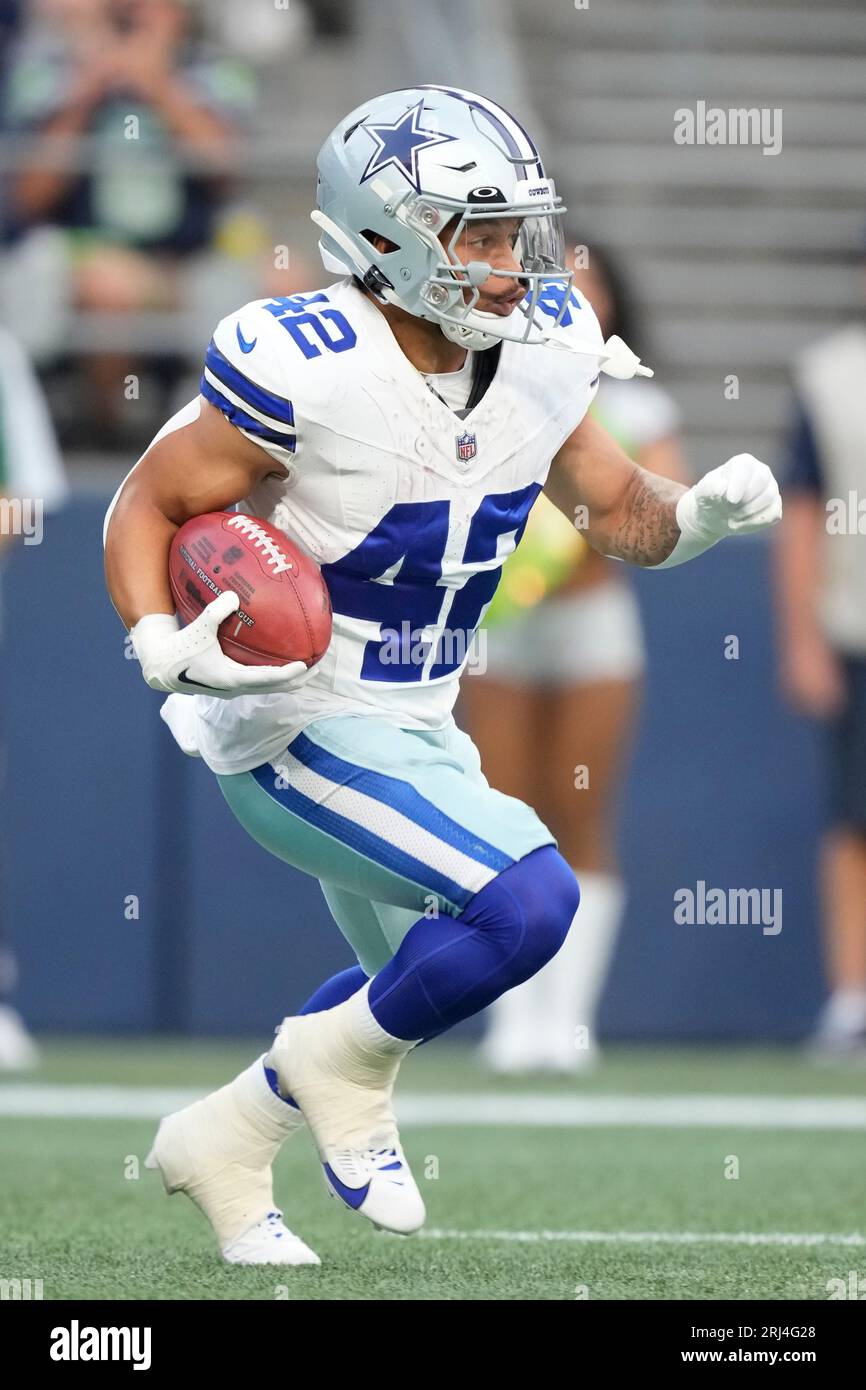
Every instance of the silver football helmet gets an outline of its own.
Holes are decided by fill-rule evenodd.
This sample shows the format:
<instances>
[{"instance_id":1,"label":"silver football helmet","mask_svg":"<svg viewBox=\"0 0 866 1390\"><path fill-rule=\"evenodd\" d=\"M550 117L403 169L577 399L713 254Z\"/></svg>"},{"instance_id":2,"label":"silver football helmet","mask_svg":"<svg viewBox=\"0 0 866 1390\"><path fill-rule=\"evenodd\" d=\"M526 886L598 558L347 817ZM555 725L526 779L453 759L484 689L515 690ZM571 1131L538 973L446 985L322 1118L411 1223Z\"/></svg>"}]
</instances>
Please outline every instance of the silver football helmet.
<instances>
[{"instance_id":1,"label":"silver football helmet","mask_svg":"<svg viewBox=\"0 0 866 1390\"><path fill-rule=\"evenodd\" d=\"M552 343L569 306L572 275L565 269L561 216L566 211L529 135L514 117L496 103L471 92L432 85L396 91L375 98L350 113L327 138L318 155L317 210L310 214L321 231L320 250L326 270L356 275L375 297L436 323L450 340L468 348L487 348L502 338L527 343ZM521 304L507 317L478 310L479 287L492 275L514 279L514 272L494 269L484 261L461 262L455 249L468 222L493 218L520 219L516 254L527 293ZM444 243L438 237L453 219L454 226ZM384 238L387 249L378 250L372 237Z\"/></svg>"}]
</instances>

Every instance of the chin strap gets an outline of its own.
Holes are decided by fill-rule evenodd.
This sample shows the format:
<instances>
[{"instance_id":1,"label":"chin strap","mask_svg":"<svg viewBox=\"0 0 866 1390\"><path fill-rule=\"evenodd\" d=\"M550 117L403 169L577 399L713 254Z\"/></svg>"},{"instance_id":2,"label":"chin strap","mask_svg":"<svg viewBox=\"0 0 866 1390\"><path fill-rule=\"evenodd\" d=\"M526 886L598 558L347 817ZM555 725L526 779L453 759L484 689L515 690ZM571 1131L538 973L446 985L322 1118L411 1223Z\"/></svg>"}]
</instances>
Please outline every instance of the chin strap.
<instances>
[{"instance_id":1,"label":"chin strap","mask_svg":"<svg viewBox=\"0 0 866 1390\"><path fill-rule=\"evenodd\" d=\"M642 364L639 358L617 334L609 337L601 349L596 345L584 344L551 336L547 337L540 331L538 337L526 339L531 343L541 345L554 349L597 358L602 372L617 379L626 380L636 376L653 377L654 371Z\"/></svg>"},{"instance_id":2,"label":"chin strap","mask_svg":"<svg viewBox=\"0 0 866 1390\"><path fill-rule=\"evenodd\" d=\"M402 307L400 300L373 261L362 256L355 244L335 222L317 209L310 213L311 220L343 250L356 274L366 282L366 277L375 271L377 280L367 286L376 297L397 307ZM329 252L320 241L319 247L325 268L344 275L348 267Z\"/></svg>"},{"instance_id":3,"label":"chin strap","mask_svg":"<svg viewBox=\"0 0 866 1390\"><path fill-rule=\"evenodd\" d=\"M505 340L497 336L486 332L468 324L460 323L455 323L445 319L431 311L425 317L431 322L436 323L445 337L456 344L469 350L484 351Z\"/></svg>"},{"instance_id":4,"label":"chin strap","mask_svg":"<svg viewBox=\"0 0 866 1390\"><path fill-rule=\"evenodd\" d=\"M582 344L546 336L539 329L536 337L529 336L525 341L533 345L541 345L599 359L601 371L617 379L626 380L636 376L653 377L653 370L641 364L639 358L618 335L611 336L600 350L596 344ZM472 323L454 322L434 314L430 321L437 322L445 336L467 349L483 350L508 339L489 333ZM379 270L372 261L362 256L355 244L334 221L316 209L310 213L312 221L342 249L356 273L363 279L370 271ZM403 307L399 298L390 285L381 283L381 272L380 281L371 290L380 299L397 307ZM325 266L339 274L348 268L320 244L320 249Z\"/></svg>"}]
</instances>

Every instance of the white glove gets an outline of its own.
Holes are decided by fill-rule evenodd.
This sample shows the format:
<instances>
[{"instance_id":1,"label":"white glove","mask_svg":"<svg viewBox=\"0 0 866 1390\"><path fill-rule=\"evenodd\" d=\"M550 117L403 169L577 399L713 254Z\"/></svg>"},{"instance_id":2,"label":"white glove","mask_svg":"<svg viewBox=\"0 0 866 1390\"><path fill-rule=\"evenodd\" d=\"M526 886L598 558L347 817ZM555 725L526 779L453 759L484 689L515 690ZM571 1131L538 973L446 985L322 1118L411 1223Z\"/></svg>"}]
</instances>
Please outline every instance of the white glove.
<instances>
[{"instance_id":1,"label":"white glove","mask_svg":"<svg viewBox=\"0 0 866 1390\"><path fill-rule=\"evenodd\" d=\"M676 517L681 534L671 555L654 569L669 567L688 561L728 536L755 532L777 523L782 517L782 502L777 482L768 466L749 454L738 454L705 475L678 499Z\"/></svg>"},{"instance_id":2,"label":"white glove","mask_svg":"<svg viewBox=\"0 0 866 1390\"><path fill-rule=\"evenodd\" d=\"M316 672L319 663L309 668L301 660L280 666L247 666L233 660L222 651L217 634L218 626L240 605L238 594L226 591L209 603L194 621L182 628L174 615L161 613L145 615L131 629L130 636L146 682L153 689L164 692L196 693L225 698L246 694L276 693L297 690Z\"/></svg>"},{"instance_id":3,"label":"white glove","mask_svg":"<svg viewBox=\"0 0 866 1390\"><path fill-rule=\"evenodd\" d=\"M716 541L728 535L754 532L780 521L782 514L782 502L777 482L768 466L749 454L739 454L702 477L680 500L687 524Z\"/></svg>"}]
</instances>

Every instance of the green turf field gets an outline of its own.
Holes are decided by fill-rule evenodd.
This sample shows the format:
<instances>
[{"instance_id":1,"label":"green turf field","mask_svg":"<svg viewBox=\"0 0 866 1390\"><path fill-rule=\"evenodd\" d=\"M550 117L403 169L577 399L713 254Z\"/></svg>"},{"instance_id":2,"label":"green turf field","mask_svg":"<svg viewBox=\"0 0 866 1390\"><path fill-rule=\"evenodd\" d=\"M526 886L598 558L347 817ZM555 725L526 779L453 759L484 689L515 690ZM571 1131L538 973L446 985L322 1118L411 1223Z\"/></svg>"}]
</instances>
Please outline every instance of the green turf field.
<instances>
[{"instance_id":1,"label":"green turf field","mask_svg":"<svg viewBox=\"0 0 866 1390\"><path fill-rule=\"evenodd\" d=\"M413 1053L403 1068L400 1089L422 1107L422 1119L403 1128L404 1144L429 1208L427 1232L409 1240L378 1233L326 1196L307 1135L287 1146L277 1165L276 1195L290 1225L319 1252L322 1268L236 1270L222 1264L202 1216L182 1197L165 1198L158 1176L141 1168L156 1126L152 1119L0 1115L0 1278L43 1279L43 1298L274 1299L826 1299L828 1279L866 1278L866 1128L861 1124L866 1067L817 1067L784 1050L609 1049L600 1070L584 1081L492 1082L466 1049L442 1044ZM689 1097L696 1109L727 1097L766 1098L796 1106L799 1098L852 1099L853 1121L803 1115L795 1128L754 1128L739 1124L578 1124L424 1123L425 1103L483 1094L516 1106L534 1098L634 1098L636 1105L667 1097ZM256 1054L251 1044L69 1040L46 1044L40 1072L0 1084L0 1102L17 1087L110 1087L120 1101L144 1087L210 1088L230 1078ZM734 1157L740 1177L724 1177Z\"/></svg>"}]
</instances>

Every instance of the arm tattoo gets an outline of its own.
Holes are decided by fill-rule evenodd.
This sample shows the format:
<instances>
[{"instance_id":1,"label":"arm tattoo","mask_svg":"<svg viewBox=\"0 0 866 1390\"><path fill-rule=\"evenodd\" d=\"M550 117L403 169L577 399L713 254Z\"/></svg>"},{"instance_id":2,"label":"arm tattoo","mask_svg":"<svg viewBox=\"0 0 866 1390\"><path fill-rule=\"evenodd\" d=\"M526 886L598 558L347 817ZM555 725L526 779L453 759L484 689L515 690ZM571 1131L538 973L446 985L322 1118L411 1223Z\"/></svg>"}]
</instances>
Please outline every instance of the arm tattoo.
<instances>
[{"instance_id":1,"label":"arm tattoo","mask_svg":"<svg viewBox=\"0 0 866 1390\"><path fill-rule=\"evenodd\" d=\"M639 566L652 566L660 563L668 557L674 548L680 533L676 518L676 506L679 498L686 490L685 486L641 469L635 477L610 538L609 554Z\"/></svg>"}]
</instances>

